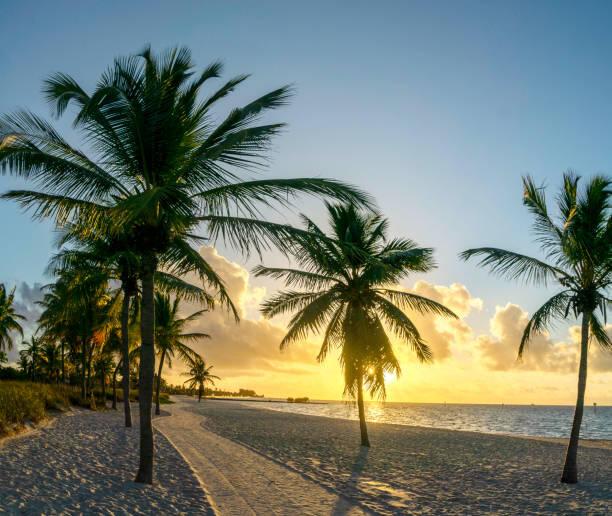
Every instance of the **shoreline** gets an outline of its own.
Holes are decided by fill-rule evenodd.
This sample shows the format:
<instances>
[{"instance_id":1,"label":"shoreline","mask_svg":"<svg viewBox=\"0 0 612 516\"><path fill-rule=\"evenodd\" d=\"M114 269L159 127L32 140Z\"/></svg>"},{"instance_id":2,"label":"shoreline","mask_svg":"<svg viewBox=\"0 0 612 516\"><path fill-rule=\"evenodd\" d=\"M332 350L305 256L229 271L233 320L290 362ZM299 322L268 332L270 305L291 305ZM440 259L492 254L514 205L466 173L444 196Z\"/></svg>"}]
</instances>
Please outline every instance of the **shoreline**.
<instances>
[{"instance_id":1,"label":"shoreline","mask_svg":"<svg viewBox=\"0 0 612 516\"><path fill-rule=\"evenodd\" d=\"M373 425L386 425L427 430L439 430L453 432L472 433L480 435L503 436L524 439L531 439L567 445L570 437L563 437L539 435L532 435L504 432L486 431L457 429L435 426L430 426L381 421L373 421L367 420L368 426ZM264 406L256 408L273 412L287 414L298 415L306 417L321 418L346 421L359 421L355 418L347 418L334 415L324 414L315 414L271 409ZM580 446L593 447L612 450L612 439L588 438L580 437ZM216 401L240 401L243 403L249 403L254 400L223 400L217 397ZM285 403L279 401L275 403Z\"/></svg>"}]
</instances>

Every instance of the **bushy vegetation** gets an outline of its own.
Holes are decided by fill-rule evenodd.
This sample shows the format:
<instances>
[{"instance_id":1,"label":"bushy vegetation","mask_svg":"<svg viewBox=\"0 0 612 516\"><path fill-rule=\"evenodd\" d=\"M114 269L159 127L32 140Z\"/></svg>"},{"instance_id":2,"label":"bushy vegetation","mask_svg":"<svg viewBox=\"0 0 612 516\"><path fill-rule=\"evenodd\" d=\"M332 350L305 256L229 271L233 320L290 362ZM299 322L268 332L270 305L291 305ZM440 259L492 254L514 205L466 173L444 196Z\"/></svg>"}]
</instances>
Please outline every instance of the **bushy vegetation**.
<instances>
[{"instance_id":1,"label":"bushy vegetation","mask_svg":"<svg viewBox=\"0 0 612 516\"><path fill-rule=\"evenodd\" d=\"M16 381L1 381L0 386L0 435L7 434L29 422L37 423L44 418L48 410L66 410L74 400L73 389L67 386L50 385Z\"/></svg>"}]
</instances>

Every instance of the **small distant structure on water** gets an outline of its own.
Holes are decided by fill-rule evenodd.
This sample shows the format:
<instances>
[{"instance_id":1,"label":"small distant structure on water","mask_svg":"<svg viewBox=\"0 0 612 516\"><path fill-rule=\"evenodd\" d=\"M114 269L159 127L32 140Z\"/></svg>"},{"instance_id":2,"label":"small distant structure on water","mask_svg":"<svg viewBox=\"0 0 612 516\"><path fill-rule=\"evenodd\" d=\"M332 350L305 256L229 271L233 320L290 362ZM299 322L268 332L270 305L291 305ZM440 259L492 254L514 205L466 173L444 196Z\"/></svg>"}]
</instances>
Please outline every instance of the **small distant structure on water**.
<instances>
[{"instance_id":1,"label":"small distant structure on water","mask_svg":"<svg viewBox=\"0 0 612 516\"><path fill-rule=\"evenodd\" d=\"M597 413L597 404L595 401L593 404L594 409L594 413Z\"/></svg>"},{"instance_id":2,"label":"small distant structure on water","mask_svg":"<svg viewBox=\"0 0 612 516\"><path fill-rule=\"evenodd\" d=\"M298 397L294 398L290 397L286 399L288 403L309 403L310 401L308 397Z\"/></svg>"}]
</instances>

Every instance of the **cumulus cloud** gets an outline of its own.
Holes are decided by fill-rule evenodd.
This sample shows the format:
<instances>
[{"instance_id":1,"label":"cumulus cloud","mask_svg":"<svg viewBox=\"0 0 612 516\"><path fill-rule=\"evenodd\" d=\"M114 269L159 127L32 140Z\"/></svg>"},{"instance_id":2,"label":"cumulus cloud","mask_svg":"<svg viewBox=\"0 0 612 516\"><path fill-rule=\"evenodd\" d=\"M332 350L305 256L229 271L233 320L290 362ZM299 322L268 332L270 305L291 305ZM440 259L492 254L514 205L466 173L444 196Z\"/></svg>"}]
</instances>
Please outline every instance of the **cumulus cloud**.
<instances>
[{"instance_id":1,"label":"cumulus cloud","mask_svg":"<svg viewBox=\"0 0 612 516\"><path fill-rule=\"evenodd\" d=\"M229 383L232 379L257 378L266 383L291 382L303 382L321 368L316 359L320 342L320 335L306 342L294 344L281 352L278 346L286 331L283 321L268 321L258 315L258 306L269 294L265 287L251 285L249 272L242 266L220 255L214 247L202 247L199 252L221 276L241 316L240 324L236 324L231 316L221 308L204 314L189 330L209 333L213 339L196 344L196 348ZM489 331L479 336L467 319L473 312L483 310L483 300L473 296L464 285L454 283L449 286L436 285L426 281L419 281L411 288L397 287L435 300L452 309L460 318L454 320L411 313L409 315L434 353L434 361L449 364L450 356L469 369L474 366L495 371L549 371L561 373L575 373L577 366L577 350L578 328L570 328L567 339L557 343L547 334L535 336L521 361L517 361L518 347L523 330L528 321L528 313L519 306L511 303L497 308L489 323ZM594 372L612 372L612 353L593 345L590 351L590 370ZM409 347L397 342L396 348L401 364L414 363L414 354ZM196 304L184 303L181 310L185 315L199 309ZM172 375L178 380L177 373L182 369L177 365ZM187 276L187 280L198 284L196 276ZM608 325L608 331L612 332L612 325Z\"/></svg>"},{"instance_id":2,"label":"cumulus cloud","mask_svg":"<svg viewBox=\"0 0 612 516\"><path fill-rule=\"evenodd\" d=\"M511 370L537 371L567 373L573 373L577 371L580 336L580 329L577 325L569 328L567 340L555 341L547 332L534 336L525 351L521 360L517 360L518 349L523 332L529 320L529 314L516 304L509 303L503 307L496 307L495 315L490 319L490 335L480 335L476 342L485 366L493 370L504 371ZM602 349L598 344L594 343L590 346L590 369L596 372L607 372L612 371L612 352ZM607 325L607 332L612 336L612 325Z\"/></svg>"},{"instance_id":3,"label":"cumulus cloud","mask_svg":"<svg viewBox=\"0 0 612 516\"><path fill-rule=\"evenodd\" d=\"M241 320L237 325L233 318L221 307L205 314L190 327L190 331L208 333L213 338L199 343L193 346L218 369L222 368L225 376L261 375L267 372L280 372L300 375L309 373L312 366L316 365L316 347L308 343L294 345L281 352L279 345L285 333L284 328L262 318L252 319L245 317L257 307L266 295L266 289L249 285L249 273L244 267L223 257L212 247L201 247L200 253L224 281L230 296L240 313ZM199 309L197 305L190 303L184 303L181 308L184 314L191 313ZM187 276L187 280L195 284L199 283L195 276Z\"/></svg>"},{"instance_id":4,"label":"cumulus cloud","mask_svg":"<svg viewBox=\"0 0 612 516\"><path fill-rule=\"evenodd\" d=\"M442 361L449 358L452 354L453 349L462 349L473 339L473 329L466 323L465 318L474 310L482 310L482 300L473 297L465 286L457 283L447 286L435 285L425 281L418 281L412 289L404 289L417 294L429 298L446 306L457 314L458 319L451 319L428 315L421 315L417 313L409 313L410 318L415 324L424 339L433 351L434 361Z\"/></svg>"},{"instance_id":5,"label":"cumulus cloud","mask_svg":"<svg viewBox=\"0 0 612 516\"><path fill-rule=\"evenodd\" d=\"M265 288L251 286L249 272L242 266L220 255L214 247L201 247L200 253L224 280L229 293L240 313L241 321L238 325L221 307L206 314L191 327L191 331L200 331L210 334L212 339L196 344L196 348L218 369L222 369L225 377L258 376L270 373L288 373L292 375L307 375L312 373L314 368L320 367L316 361L321 336L314 336L310 341L294 344L281 352L278 347L287 329L279 322L266 320L258 316L253 317L262 301L268 294ZM418 281L410 291L428 297L444 304L456 312L461 319L452 322L443 318L410 314L410 316L433 351L436 360L444 360L450 356L453 343L464 344L472 338L472 330L463 319L474 309L481 309L482 303L481 299L473 298L465 286L458 284L447 286L434 285L424 281ZM413 360L412 353L407 347L398 345L398 353L402 360ZM196 304L183 303L182 313L187 314L198 309ZM197 279L192 275L185 279L197 285Z\"/></svg>"}]
</instances>

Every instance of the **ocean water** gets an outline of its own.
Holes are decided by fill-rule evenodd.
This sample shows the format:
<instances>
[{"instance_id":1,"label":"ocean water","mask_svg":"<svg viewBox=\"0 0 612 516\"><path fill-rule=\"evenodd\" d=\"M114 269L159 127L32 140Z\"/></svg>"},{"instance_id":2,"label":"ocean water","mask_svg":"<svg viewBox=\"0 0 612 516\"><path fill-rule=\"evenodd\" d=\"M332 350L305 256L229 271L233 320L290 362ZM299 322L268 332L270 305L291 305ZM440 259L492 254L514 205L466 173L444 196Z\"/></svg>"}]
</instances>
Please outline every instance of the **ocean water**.
<instances>
[{"instance_id":1,"label":"ocean water","mask_svg":"<svg viewBox=\"0 0 612 516\"><path fill-rule=\"evenodd\" d=\"M567 406L444 404L430 404L383 402L370 402L365 404L367 421L439 428L457 430L530 436L569 437L575 407ZM247 404L267 409L316 416L350 419L358 419L356 404L347 402L328 402L301 404L281 402L245 402ZM581 437L589 439L603 439L612 440L612 407L606 406L586 406L581 429Z\"/></svg>"}]
</instances>

